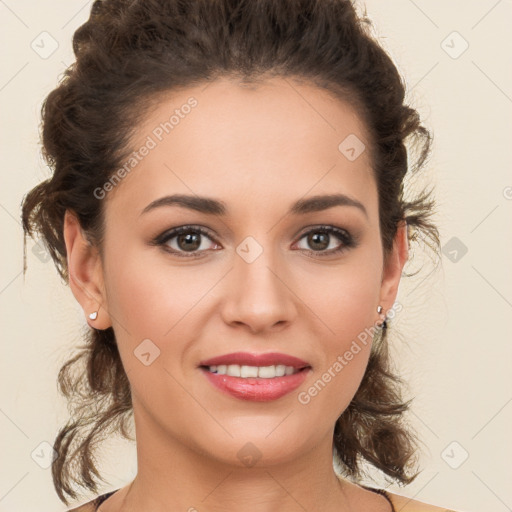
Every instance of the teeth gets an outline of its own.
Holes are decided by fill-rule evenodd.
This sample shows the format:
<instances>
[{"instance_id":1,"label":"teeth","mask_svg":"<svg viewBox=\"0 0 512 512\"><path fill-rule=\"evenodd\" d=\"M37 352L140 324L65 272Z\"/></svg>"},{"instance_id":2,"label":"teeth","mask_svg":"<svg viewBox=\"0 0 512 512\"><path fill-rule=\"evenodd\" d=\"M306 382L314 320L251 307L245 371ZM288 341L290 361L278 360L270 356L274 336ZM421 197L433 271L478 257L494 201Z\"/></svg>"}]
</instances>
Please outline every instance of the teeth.
<instances>
[{"instance_id":1,"label":"teeth","mask_svg":"<svg viewBox=\"0 0 512 512\"><path fill-rule=\"evenodd\" d=\"M230 376L239 377L241 376L241 370L240 366L236 365L228 365L227 367L226 374Z\"/></svg>"},{"instance_id":2,"label":"teeth","mask_svg":"<svg viewBox=\"0 0 512 512\"><path fill-rule=\"evenodd\" d=\"M245 378L252 377L259 377L259 372L263 369L257 367L242 365L244 366L234 365L230 365L230 367L228 368L235 367L238 369L238 376ZM230 375L229 372L228 375Z\"/></svg>"},{"instance_id":3,"label":"teeth","mask_svg":"<svg viewBox=\"0 0 512 512\"><path fill-rule=\"evenodd\" d=\"M250 377L271 378L297 373L299 370L291 366L279 365L260 367L232 364L230 365L217 365L208 367L210 372L230 376L246 378Z\"/></svg>"},{"instance_id":4,"label":"teeth","mask_svg":"<svg viewBox=\"0 0 512 512\"><path fill-rule=\"evenodd\" d=\"M275 366L276 372L276 376L284 376L286 371L286 366L284 365L277 365ZM289 368L291 368L290 366Z\"/></svg>"}]
</instances>

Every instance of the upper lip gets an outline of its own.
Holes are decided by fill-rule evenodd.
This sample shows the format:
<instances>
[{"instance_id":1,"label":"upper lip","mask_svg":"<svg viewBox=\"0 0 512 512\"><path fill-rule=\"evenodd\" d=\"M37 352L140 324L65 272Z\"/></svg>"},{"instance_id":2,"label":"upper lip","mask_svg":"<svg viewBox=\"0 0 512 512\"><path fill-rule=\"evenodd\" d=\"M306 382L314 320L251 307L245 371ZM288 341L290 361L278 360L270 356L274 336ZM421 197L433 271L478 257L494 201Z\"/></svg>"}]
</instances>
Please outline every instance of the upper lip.
<instances>
[{"instance_id":1,"label":"upper lip","mask_svg":"<svg viewBox=\"0 0 512 512\"><path fill-rule=\"evenodd\" d=\"M256 366L260 367L263 366L281 365L290 366L299 369L310 367L310 364L299 358L286 354L272 352L274 353L253 354L245 352L237 352L214 357L200 362L198 366L211 366L235 364L237 365Z\"/></svg>"}]
</instances>

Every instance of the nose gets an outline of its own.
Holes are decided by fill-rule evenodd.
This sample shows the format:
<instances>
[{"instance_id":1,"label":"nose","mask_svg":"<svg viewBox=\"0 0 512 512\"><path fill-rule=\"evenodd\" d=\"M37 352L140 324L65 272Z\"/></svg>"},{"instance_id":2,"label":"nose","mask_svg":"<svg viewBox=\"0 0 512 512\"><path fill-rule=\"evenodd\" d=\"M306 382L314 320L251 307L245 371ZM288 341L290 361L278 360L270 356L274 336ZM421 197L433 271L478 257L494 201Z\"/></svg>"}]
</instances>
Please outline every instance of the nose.
<instances>
[{"instance_id":1,"label":"nose","mask_svg":"<svg viewBox=\"0 0 512 512\"><path fill-rule=\"evenodd\" d=\"M290 272L286 271L285 264L277 261L271 250L264 250L254 261L244 256L235 255L233 268L226 278L225 300L222 315L225 322L233 326L243 326L252 333L258 333L283 329L293 321L297 314L296 300L299 300L294 290L293 279Z\"/></svg>"}]
</instances>

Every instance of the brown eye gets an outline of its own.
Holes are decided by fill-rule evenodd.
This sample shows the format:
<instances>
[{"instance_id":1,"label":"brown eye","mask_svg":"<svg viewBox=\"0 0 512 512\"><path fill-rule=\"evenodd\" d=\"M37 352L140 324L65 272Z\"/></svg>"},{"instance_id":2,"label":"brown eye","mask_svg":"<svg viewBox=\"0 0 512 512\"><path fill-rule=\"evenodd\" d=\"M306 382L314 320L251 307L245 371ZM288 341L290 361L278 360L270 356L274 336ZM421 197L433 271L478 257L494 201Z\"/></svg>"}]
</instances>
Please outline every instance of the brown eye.
<instances>
[{"instance_id":1,"label":"brown eye","mask_svg":"<svg viewBox=\"0 0 512 512\"><path fill-rule=\"evenodd\" d=\"M310 246L317 250L324 250L328 247L330 239L330 235L326 233L315 232L307 235L307 239Z\"/></svg>"},{"instance_id":2,"label":"brown eye","mask_svg":"<svg viewBox=\"0 0 512 512\"><path fill-rule=\"evenodd\" d=\"M167 231L155 239L154 244L161 246L167 251L178 256L189 257L199 257L203 251L208 250L207 244L201 249L203 238L212 239L208 231L200 227L188 226L183 226ZM173 244L168 243L176 239Z\"/></svg>"},{"instance_id":3,"label":"brown eye","mask_svg":"<svg viewBox=\"0 0 512 512\"><path fill-rule=\"evenodd\" d=\"M154 245L162 246L164 250L174 255L181 257L201 257L205 251L209 250L208 244L203 242L203 238L211 241L216 248L220 247L213 239L208 230L198 226L182 226L165 232L156 238L152 243ZM357 241L348 231L332 226L319 226L303 234L300 239L306 238L308 248L301 248L309 253L320 256L327 256L339 253L357 246ZM336 246L329 248L336 239L341 242Z\"/></svg>"},{"instance_id":4,"label":"brown eye","mask_svg":"<svg viewBox=\"0 0 512 512\"><path fill-rule=\"evenodd\" d=\"M178 247L186 251L191 251L196 250L200 247L201 243L200 237L204 235L198 234L192 234L188 233L186 234L181 234L176 237Z\"/></svg>"},{"instance_id":5,"label":"brown eye","mask_svg":"<svg viewBox=\"0 0 512 512\"><path fill-rule=\"evenodd\" d=\"M355 238L345 230L340 229L333 226L321 226L304 233L301 237L301 239L305 238L310 249L303 249L310 253L318 254L319 256L335 254L356 246ZM335 244L335 246L328 250L329 247L333 238L334 237L341 241L337 248Z\"/></svg>"}]
</instances>

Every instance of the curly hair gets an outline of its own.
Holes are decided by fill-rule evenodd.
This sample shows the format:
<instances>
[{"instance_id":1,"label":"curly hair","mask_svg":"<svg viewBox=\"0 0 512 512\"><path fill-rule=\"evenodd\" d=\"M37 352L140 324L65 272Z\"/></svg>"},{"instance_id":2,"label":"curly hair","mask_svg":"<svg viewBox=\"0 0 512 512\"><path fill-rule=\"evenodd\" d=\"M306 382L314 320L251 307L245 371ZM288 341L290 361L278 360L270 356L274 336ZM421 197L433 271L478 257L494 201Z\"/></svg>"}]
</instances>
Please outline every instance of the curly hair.
<instances>
[{"instance_id":1,"label":"curly hair","mask_svg":"<svg viewBox=\"0 0 512 512\"><path fill-rule=\"evenodd\" d=\"M422 125L418 112L404 103L406 85L390 57L371 33L372 24L365 14L358 15L351 0L95 0L88 20L75 31L72 45L77 60L66 69L56 88L47 95L42 106L42 153L53 174L28 192L21 203L24 234L24 273L26 269L26 237L39 233L62 279L69 284L65 242L63 234L64 214L68 209L74 212L89 240L101 250L104 231L104 203L92 192L107 181L131 151L130 140L143 116L148 114L164 93L230 76L256 81L271 76L296 78L331 92L355 108L370 134L372 170L377 184L381 240L385 258L390 253L399 222L407 220L409 241L440 254L439 232L431 219L435 206L431 188L406 199L404 180L423 168L431 150L432 134ZM53 483L62 502L77 498L77 485L97 494L99 480L105 481L96 469L94 453L96 446L110 432L119 431L127 440L133 412L129 381L122 365L113 328L102 330L88 329L79 352L61 367L58 377L59 390L67 399L70 418L55 438L54 447L59 456L52 464ZM351 403L334 424L333 454L340 459L345 474L356 480L362 477L362 464L368 463L402 485L414 480L418 439L402 418L412 402L402 400L403 381L392 369L387 342L389 327L386 322L374 341L364 377ZM418 153L414 164L408 162L410 140Z\"/></svg>"}]
</instances>

